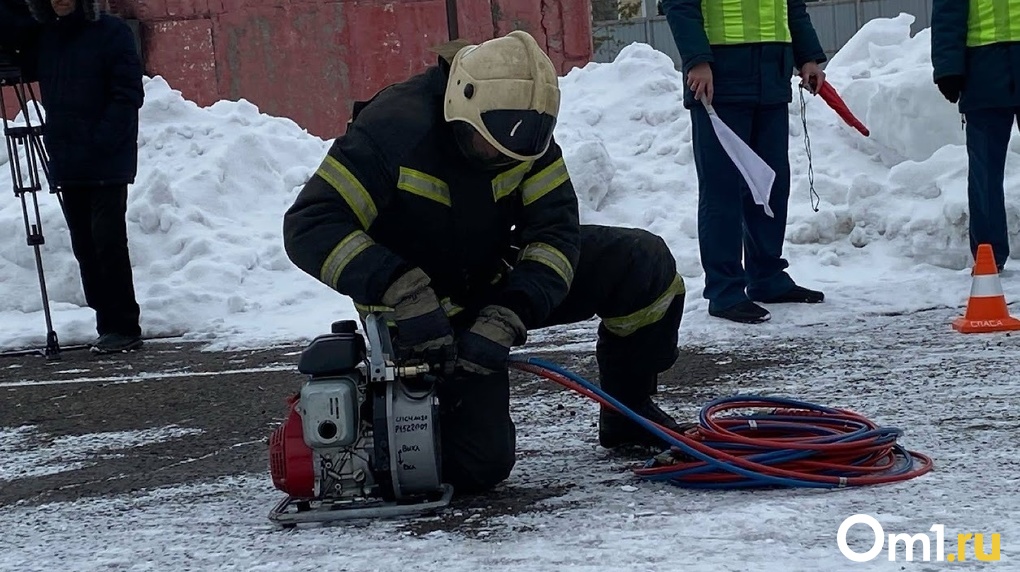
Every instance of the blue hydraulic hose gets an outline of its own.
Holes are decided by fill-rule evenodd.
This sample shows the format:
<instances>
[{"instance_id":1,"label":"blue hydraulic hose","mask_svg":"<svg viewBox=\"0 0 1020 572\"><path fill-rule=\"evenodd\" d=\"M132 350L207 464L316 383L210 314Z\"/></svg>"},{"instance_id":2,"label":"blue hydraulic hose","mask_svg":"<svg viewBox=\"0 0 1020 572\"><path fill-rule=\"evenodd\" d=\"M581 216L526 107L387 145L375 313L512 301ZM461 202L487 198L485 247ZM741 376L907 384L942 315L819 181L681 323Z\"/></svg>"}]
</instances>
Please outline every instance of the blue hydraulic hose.
<instances>
[{"instance_id":1,"label":"blue hydraulic hose","mask_svg":"<svg viewBox=\"0 0 1020 572\"><path fill-rule=\"evenodd\" d=\"M510 363L527 364L561 375L608 402L623 415L673 447L691 457L702 461L704 465L651 475L641 475L646 480L668 482L682 487L698 489L725 489L776 486L825 489L838 488L843 484L763 474L724 460L717 459L695 449L664 431L633 411L592 383L575 373L538 358L511 356ZM902 432L895 428L872 429L862 422L846 421L849 432L838 432L822 425L833 421L823 417L808 415L776 415L742 416L742 420L767 421L770 429L785 428L815 435L807 442L820 445L852 442L870 439L877 445L894 443ZM699 419L702 426L709 426L708 414L714 408L728 403L756 402L782 408L791 408L814 411L824 414L841 414L839 410L789 398L739 395L714 400L702 408ZM741 459L762 465L783 463L808 458L818 453L809 449L791 448L765 451L747 456ZM746 480L731 482L693 482L682 480L686 477L719 470L745 477ZM907 462L885 474L905 474L911 472L914 465L912 455L899 445L893 445L893 450ZM754 445L741 443L720 443L707 440L702 443L708 447L750 450L758 449ZM865 454L855 462L862 463L875 454ZM749 422L747 429L734 429L731 431L753 430ZM654 459L646 463L646 468L653 467ZM830 472L825 476L840 477Z\"/></svg>"}]
</instances>

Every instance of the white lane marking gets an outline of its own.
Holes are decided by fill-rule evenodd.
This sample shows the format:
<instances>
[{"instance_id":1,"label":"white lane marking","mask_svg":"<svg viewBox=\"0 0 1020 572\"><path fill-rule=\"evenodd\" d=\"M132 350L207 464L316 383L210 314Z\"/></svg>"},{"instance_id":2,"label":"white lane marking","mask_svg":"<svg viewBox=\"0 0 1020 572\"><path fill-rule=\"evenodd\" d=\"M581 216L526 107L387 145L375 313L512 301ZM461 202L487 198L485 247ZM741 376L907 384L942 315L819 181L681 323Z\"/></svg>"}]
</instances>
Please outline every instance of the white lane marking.
<instances>
[{"instance_id":1,"label":"white lane marking","mask_svg":"<svg viewBox=\"0 0 1020 572\"><path fill-rule=\"evenodd\" d=\"M19 387L90 383L97 382L127 383L174 378L212 376L281 371L292 371L297 373L296 365L280 365L278 366L269 366L258 368L248 368L216 371L194 372L171 372L143 373L131 376L119 376L80 378L61 380L25 380L13 382L0 382L0 388L10 388Z\"/></svg>"}]
</instances>

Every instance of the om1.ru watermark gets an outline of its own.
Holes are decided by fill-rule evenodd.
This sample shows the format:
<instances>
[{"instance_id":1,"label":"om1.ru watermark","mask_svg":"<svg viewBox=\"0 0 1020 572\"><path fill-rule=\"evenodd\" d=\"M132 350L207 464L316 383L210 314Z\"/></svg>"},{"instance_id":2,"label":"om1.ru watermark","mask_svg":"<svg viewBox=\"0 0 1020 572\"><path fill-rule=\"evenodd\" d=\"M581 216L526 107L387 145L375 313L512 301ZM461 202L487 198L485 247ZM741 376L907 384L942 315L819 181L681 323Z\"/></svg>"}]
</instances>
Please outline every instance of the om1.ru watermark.
<instances>
[{"instance_id":1,"label":"om1.ru watermark","mask_svg":"<svg viewBox=\"0 0 1020 572\"><path fill-rule=\"evenodd\" d=\"M952 562L965 561L970 554L978 561L989 562L1000 560L1000 547L1001 535L997 533L990 534L980 533L961 533L956 535L955 552L946 553L945 534L945 525L935 523L929 530L935 534L934 541L927 533L910 534L888 534L888 561L896 561L901 544L904 550L905 561L932 561L931 547L933 543L935 548L935 560ZM837 541L839 549L846 558L856 562L865 562L873 560L882 552L887 539L882 525L874 518L865 514L856 514L843 521L838 530ZM870 527L874 534L874 542L870 549L865 552L857 552L850 548L847 542L847 534L852 526L860 524ZM920 555L916 554L917 543L920 543ZM972 546L972 552L968 552L968 544Z\"/></svg>"}]
</instances>

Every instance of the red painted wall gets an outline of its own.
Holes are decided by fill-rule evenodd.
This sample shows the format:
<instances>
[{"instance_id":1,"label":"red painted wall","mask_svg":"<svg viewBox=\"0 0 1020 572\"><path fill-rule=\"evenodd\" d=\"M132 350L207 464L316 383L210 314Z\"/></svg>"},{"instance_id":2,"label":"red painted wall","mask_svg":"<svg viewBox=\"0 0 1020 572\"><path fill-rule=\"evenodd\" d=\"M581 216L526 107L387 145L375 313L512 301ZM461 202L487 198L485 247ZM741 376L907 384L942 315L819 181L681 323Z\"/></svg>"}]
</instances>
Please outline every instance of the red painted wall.
<instances>
[{"instance_id":1,"label":"red painted wall","mask_svg":"<svg viewBox=\"0 0 1020 572\"><path fill-rule=\"evenodd\" d=\"M436 62L436 55L428 49L448 40L446 0L109 0L110 12L139 21L142 50L147 75L160 75L186 98L204 106L221 99L251 101L267 114L289 117L314 134L328 139L343 132L353 101L368 97L384 86L402 80ZM593 53L589 0L457 0L459 37L477 42L521 28L536 36L562 74L589 61Z\"/></svg>"}]
</instances>

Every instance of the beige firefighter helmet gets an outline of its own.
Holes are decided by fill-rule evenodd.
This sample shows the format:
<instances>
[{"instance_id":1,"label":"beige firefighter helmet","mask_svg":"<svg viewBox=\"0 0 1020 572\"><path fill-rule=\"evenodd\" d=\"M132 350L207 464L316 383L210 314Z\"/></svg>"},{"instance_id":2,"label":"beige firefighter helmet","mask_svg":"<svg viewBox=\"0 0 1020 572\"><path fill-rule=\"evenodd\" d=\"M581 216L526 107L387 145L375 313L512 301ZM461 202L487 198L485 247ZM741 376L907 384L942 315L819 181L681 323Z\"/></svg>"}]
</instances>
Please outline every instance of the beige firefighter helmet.
<instances>
[{"instance_id":1,"label":"beige firefighter helmet","mask_svg":"<svg viewBox=\"0 0 1020 572\"><path fill-rule=\"evenodd\" d=\"M445 119L450 122L464 122L470 125L490 144L504 155L519 161L533 161L542 156L549 147L559 110L560 98L557 73L550 59L529 33L518 30L499 38L464 47L457 52L451 63L444 107Z\"/></svg>"}]
</instances>

